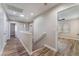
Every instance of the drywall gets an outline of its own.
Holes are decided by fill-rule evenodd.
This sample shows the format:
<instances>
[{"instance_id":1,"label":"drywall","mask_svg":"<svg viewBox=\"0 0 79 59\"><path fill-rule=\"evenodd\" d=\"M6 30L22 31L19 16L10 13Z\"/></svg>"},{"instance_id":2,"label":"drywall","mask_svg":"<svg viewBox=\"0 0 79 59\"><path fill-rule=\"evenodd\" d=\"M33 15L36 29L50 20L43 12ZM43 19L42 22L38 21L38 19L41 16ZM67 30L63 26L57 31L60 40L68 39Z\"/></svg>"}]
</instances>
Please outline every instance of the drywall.
<instances>
[{"instance_id":1,"label":"drywall","mask_svg":"<svg viewBox=\"0 0 79 59\"><path fill-rule=\"evenodd\" d=\"M15 22L15 33L17 38L18 36L20 31L27 31L28 26L27 28L28 23L27 25L27 23ZM12 23L12 22L11 21L11 23ZM25 27L25 25L26 25L26 26Z\"/></svg>"},{"instance_id":2,"label":"drywall","mask_svg":"<svg viewBox=\"0 0 79 59\"><path fill-rule=\"evenodd\" d=\"M32 32L31 34L28 30L27 32L27 25L29 24L25 23L16 22L15 25L16 36L20 41L26 50L29 54L30 55L31 55L32 49ZM26 25L26 26L25 27L25 25Z\"/></svg>"},{"instance_id":3,"label":"drywall","mask_svg":"<svg viewBox=\"0 0 79 59\"><path fill-rule=\"evenodd\" d=\"M19 34L19 39L24 47L28 53L30 56L32 52L32 33L25 31L20 31Z\"/></svg>"},{"instance_id":4,"label":"drywall","mask_svg":"<svg viewBox=\"0 0 79 59\"><path fill-rule=\"evenodd\" d=\"M3 50L6 43L6 41L8 37L7 30L8 32L7 27L7 23L8 25L7 20L7 18L5 13L0 3L0 55L2 55Z\"/></svg>"},{"instance_id":5,"label":"drywall","mask_svg":"<svg viewBox=\"0 0 79 59\"><path fill-rule=\"evenodd\" d=\"M52 47L57 48L57 14L58 12L70 7L76 4L61 4L59 5L54 8L52 8L52 9L37 17L34 22L34 30L33 28L34 32L34 41L35 43L43 32L46 32L47 34L48 39L47 39L46 43L39 43L42 44L46 44L51 46Z\"/></svg>"},{"instance_id":6,"label":"drywall","mask_svg":"<svg viewBox=\"0 0 79 59\"><path fill-rule=\"evenodd\" d=\"M79 34L79 19L75 19L77 18L73 19L72 21L72 19L69 21L70 25L70 33L75 35Z\"/></svg>"},{"instance_id":7,"label":"drywall","mask_svg":"<svg viewBox=\"0 0 79 59\"><path fill-rule=\"evenodd\" d=\"M60 31L58 33L62 32L62 33L66 34L70 34L75 35L79 34L79 26L78 28L79 24L79 18L72 18L74 19L70 19L64 22L64 24L60 23L62 24L59 24L59 28L61 29L57 29ZM62 29L63 27L63 31Z\"/></svg>"}]
</instances>

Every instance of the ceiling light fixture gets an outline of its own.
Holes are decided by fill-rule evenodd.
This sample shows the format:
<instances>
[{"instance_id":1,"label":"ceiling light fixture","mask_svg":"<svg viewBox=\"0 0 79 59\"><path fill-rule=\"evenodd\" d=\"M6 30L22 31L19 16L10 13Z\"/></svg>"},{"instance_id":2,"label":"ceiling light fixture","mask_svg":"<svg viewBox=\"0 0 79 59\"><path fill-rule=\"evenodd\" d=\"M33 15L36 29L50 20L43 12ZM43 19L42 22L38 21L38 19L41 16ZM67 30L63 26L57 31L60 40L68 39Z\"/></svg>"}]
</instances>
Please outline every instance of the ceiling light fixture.
<instances>
[{"instance_id":1,"label":"ceiling light fixture","mask_svg":"<svg viewBox=\"0 0 79 59\"><path fill-rule=\"evenodd\" d=\"M35 15L33 14L35 13L31 13L31 16Z\"/></svg>"},{"instance_id":2,"label":"ceiling light fixture","mask_svg":"<svg viewBox=\"0 0 79 59\"><path fill-rule=\"evenodd\" d=\"M17 12L13 12L14 16L16 13Z\"/></svg>"},{"instance_id":3,"label":"ceiling light fixture","mask_svg":"<svg viewBox=\"0 0 79 59\"><path fill-rule=\"evenodd\" d=\"M47 3L44 3L45 6L47 6Z\"/></svg>"},{"instance_id":4,"label":"ceiling light fixture","mask_svg":"<svg viewBox=\"0 0 79 59\"><path fill-rule=\"evenodd\" d=\"M24 17L24 15L22 14L19 16Z\"/></svg>"},{"instance_id":5,"label":"ceiling light fixture","mask_svg":"<svg viewBox=\"0 0 79 59\"><path fill-rule=\"evenodd\" d=\"M29 17L25 18L28 19L28 18Z\"/></svg>"}]
</instances>

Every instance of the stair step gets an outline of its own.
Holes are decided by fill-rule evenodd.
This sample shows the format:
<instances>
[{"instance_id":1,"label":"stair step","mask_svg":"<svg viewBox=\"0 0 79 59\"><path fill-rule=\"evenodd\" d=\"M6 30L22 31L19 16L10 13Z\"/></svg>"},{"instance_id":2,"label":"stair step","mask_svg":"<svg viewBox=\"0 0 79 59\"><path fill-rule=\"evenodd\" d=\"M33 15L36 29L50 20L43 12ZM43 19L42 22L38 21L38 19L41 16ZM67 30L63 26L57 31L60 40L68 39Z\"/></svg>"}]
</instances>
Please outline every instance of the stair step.
<instances>
[{"instance_id":1,"label":"stair step","mask_svg":"<svg viewBox=\"0 0 79 59\"><path fill-rule=\"evenodd\" d=\"M32 56L52 56L56 54L57 52L46 47L42 47L44 48L40 48L36 50L32 53Z\"/></svg>"}]
</instances>

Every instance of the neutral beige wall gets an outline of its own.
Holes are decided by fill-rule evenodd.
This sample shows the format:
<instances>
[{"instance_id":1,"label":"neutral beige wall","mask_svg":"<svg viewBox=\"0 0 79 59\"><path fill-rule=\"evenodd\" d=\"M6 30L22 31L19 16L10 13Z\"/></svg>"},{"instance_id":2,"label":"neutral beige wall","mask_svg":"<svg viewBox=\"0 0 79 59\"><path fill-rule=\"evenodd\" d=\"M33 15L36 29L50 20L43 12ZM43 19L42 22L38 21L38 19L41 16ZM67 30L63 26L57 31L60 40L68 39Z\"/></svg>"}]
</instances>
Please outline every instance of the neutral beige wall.
<instances>
[{"instance_id":1,"label":"neutral beige wall","mask_svg":"<svg viewBox=\"0 0 79 59\"><path fill-rule=\"evenodd\" d=\"M57 48L57 43L56 45L57 39L57 13L60 11L72 6L76 4L62 4L58 6L57 6L54 8L53 8L49 11L37 17L34 22L34 30L33 28L34 32L34 43L37 39L38 41L38 39L43 32L46 32L47 34L48 39L46 43L47 44L50 46L53 46L51 47ZM42 44L44 43L39 43Z\"/></svg>"}]
</instances>

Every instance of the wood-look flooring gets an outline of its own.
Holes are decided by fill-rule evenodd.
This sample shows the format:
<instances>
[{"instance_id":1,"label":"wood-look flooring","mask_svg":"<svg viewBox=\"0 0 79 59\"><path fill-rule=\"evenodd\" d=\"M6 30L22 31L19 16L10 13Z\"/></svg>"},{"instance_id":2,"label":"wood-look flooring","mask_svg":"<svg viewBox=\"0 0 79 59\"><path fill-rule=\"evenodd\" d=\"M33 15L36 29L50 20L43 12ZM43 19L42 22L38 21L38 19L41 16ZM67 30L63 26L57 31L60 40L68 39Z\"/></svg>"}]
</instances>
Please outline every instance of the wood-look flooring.
<instances>
[{"instance_id":1,"label":"wood-look flooring","mask_svg":"<svg viewBox=\"0 0 79 59\"><path fill-rule=\"evenodd\" d=\"M14 38L16 37L10 37L12 38L8 40L6 46L5 47L2 55L5 56L28 56L28 54L23 46L19 40L19 39Z\"/></svg>"},{"instance_id":2,"label":"wood-look flooring","mask_svg":"<svg viewBox=\"0 0 79 59\"><path fill-rule=\"evenodd\" d=\"M46 47L44 47L39 49L38 49L32 53L32 56L56 56L57 52L57 51L52 50Z\"/></svg>"}]
</instances>

